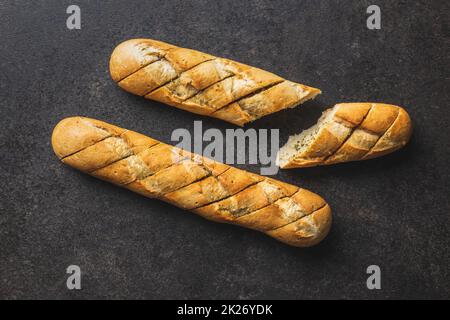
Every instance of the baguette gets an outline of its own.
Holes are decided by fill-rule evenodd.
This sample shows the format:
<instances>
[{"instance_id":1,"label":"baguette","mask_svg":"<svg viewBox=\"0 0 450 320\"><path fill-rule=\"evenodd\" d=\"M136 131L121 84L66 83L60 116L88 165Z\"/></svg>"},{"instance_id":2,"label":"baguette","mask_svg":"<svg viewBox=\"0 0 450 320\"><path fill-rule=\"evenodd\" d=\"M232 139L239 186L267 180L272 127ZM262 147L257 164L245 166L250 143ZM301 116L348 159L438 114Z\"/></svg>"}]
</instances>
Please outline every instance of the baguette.
<instances>
[{"instance_id":1,"label":"baguette","mask_svg":"<svg viewBox=\"0 0 450 320\"><path fill-rule=\"evenodd\" d=\"M206 218L218 222L235 224L257 230L290 245L302 247L314 245L321 241L329 231L331 224L331 211L329 205L319 196L311 192L289 184L238 169L160 142L138 133L120 128L97 120L80 117L71 117L62 120L54 129L52 136L52 145L55 153L62 162L91 175L131 190L147 197L160 199L181 208L189 210Z\"/></svg>"},{"instance_id":2,"label":"baguette","mask_svg":"<svg viewBox=\"0 0 450 320\"><path fill-rule=\"evenodd\" d=\"M113 52L110 61L110 72L113 80L123 89L134 94L198 114L218 118L240 126L269 114L288 108L292 108L318 95L320 90L300 84L289 81L266 71L230 60L217 57L194 50L178 47L165 43L148 39L132 39L119 44Z\"/></svg>"},{"instance_id":3,"label":"baguette","mask_svg":"<svg viewBox=\"0 0 450 320\"><path fill-rule=\"evenodd\" d=\"M324 165L375 158L392 152L402 147L409 141L412 131L411 121L409 115L403 108L392 105L376 103L343 103L325 111L317 124L298 135L290 137L287 143L279 151L277 157L277 164L284 169Z\"/></svg>"}]
</instances>

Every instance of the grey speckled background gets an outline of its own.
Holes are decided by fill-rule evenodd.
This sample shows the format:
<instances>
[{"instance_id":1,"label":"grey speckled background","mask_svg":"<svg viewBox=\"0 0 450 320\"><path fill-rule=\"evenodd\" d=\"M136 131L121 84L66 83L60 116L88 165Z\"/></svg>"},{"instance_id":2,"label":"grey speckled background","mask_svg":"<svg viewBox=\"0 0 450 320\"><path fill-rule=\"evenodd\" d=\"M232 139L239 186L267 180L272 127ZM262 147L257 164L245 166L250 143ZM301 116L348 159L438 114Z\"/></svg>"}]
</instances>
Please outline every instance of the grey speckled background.
<instances>
[{"instance_id":1,"label":"grey speckled background","mask_svg":"<svg viewBox=\"0 0 450 320\"><path fill-rule=\"evenodd\" d=\"M0 166L0 298L290 298L450 298L449 254L450 126L448 107L449 34L447 1L375 1L382 9L382 31L370 31L365 28L366 8L373 1L262 1L79 1L7 1L0 3L0 99L1 111ZM109 78L108 61L111 50L120 42L131 37L150 37L234 59L269 70L296 81L320 87L324 92L317 100L298 108L267 117L250 125L256 128L282 128L280 141L312 124L326 107L341 101L381 101L405 106L413 118L415 130L412 141L405 149L381 159L327 167L280 172L276 178L305 187L324 196L332 206L335 220L330 236L318 247L307 249L291 248L259 233L232 226L216 224L158 201L144 198L77 172L59 163L50 146L51 129L61 118L73 115L86 115L139 131L169 143L171 131L177 128L192 128L194 120L201 119L205 128L234 128L230 124L194 115L128 94L118 88ZM83 273L81 292L67 291L65 268L71 264L79 264ZM81 6L83 30L69 31L66 27L66 7L74 2ZM377 263L382 269L382 291L366 290L366 266ZM257 173L259 166L242 166Z\"/></svg>"}]
</instances>

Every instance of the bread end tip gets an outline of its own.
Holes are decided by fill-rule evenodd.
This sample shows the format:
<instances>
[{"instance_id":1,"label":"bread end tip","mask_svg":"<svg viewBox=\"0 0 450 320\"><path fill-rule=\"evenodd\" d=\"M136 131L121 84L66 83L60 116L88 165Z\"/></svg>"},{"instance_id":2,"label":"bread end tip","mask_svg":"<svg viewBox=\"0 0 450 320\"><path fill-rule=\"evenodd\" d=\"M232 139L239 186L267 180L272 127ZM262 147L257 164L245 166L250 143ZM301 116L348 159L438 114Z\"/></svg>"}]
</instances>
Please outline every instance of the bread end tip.
<instances>
[{"instance_id":1,"label":"bread end tip","mask_svg":"<svg viewBox=\"0 0 450 320\"><path fill-rule=\"evenodd\" d=\"M67 117L58 122L54 128L52 132L51 141L52 147L54 152L59 159L61 159L71 152L68 151L67 142L68 142L67 135L70 131L70 129L75 123L81 119L80 117Z\"/></svg>"},{"instance_id":2,"label":"bread end tip","mask_svg":"<svg viewBox=\"0 0 450 320\"><path fill-rule=\"evenodd\" d=\"M311 247L316 245L324 239L330 231L332 222L332 215L330 206L326 203L323 207L304 217L295 222L278 229L267 232L267 234L282 242L295 247Z\"/></svg>"}]
</instances>

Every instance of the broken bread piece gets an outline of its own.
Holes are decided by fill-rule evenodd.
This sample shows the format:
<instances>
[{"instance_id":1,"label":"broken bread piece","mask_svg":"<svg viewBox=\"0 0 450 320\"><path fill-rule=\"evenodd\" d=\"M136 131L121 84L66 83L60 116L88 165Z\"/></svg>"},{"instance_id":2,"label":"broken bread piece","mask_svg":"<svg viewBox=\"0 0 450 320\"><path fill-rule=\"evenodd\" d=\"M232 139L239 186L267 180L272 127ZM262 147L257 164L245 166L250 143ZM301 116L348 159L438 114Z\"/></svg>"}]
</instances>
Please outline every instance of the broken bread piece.
<instances>
[{"instance_id":1,"label":"broken bread piece","mask_svg":"<svg viewBox=\"0 0 450 320\"><path fill-rule=\"evenodd\" d=\"M288 141L279 151L277 157L277 164L283 169L306 167L369 159L379 157L392 152L406 145L410 138L412 131L411 121L407 112L399 106L377 103L343 103L326 110L318 121L317 124L297 135L291 136Z\"/></svg>"},{"instance_id":2,"label":"broken bread piece","mask_svg":"<svg viewBox=\"0 0 450 320\"><path fill-rule=\"evenodd\" d=\"M289 108L297 106L321 93L318 89L284 79L272 73L231 60L214 56L194 50L180 47L150 39L131 39L120 44L114 49L110 61L110 71L112 79L125 91L181 109L194 113L224 120L240 126L270 114Z\"/></svg>"}]
</instances>

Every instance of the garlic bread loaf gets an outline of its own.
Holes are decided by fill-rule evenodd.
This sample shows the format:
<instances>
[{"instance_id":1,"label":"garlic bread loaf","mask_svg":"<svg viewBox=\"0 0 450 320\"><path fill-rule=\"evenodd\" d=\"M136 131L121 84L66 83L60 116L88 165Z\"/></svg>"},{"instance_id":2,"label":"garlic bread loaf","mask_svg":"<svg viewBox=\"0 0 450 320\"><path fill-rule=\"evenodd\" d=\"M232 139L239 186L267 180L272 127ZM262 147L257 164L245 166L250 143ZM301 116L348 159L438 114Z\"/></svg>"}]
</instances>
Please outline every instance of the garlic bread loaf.
<instances>
[{"instance_id":1,"label":"garlic bread loaf","mask_svg":"<svg viewBox=\"0 0 450 320\"><path fill-rule=\"evenodd\" d=\"M240 126L269 114L288 108L292 108L318 95L320 90L300 84L286 80L269 72L230 60L214 56L190 49L182 48L155 40L145 39L132 39L119 44L113 51L110 61L110 72L113 80L122 88L128 92L198 114L218 118Z\"/></svg>"},{"instance_id":2,"label":"garlic bread loaf","mask_svg":"<svg viewBox=\"0 0 450 320\"><path fill-rule=\"evenodd\" d=\"M138 133L117 127L98 120L81 117L72 117L61 120L54 129L52 136L52 145L55 153L62 162L91 175L151 198L160 199L214 221L234 224L257 230L288 244L295 246L311 246L321 241L329 231L332 219L329 205L319 196L307 190L285 183L235 168L163 143Z\"/></svg>"},{"instance_id":3,"label":"garlic bread loaf","mask_svg":"<svg viewBox=\"0 0 450 320\"><path fill-rule=\"evenodd\" d=\"M392 105L377 103L342 103L324 112L317 124L298 135L290 137L287 143L279 151L277 157L277 164L284 169L324 165L375 158L392 152L402 147L409 141L412 131L411 121L409 115L403 108Z\"/></svg>"}]
</instances>

